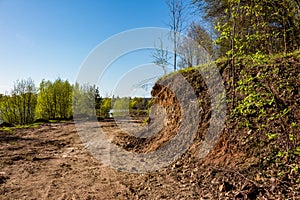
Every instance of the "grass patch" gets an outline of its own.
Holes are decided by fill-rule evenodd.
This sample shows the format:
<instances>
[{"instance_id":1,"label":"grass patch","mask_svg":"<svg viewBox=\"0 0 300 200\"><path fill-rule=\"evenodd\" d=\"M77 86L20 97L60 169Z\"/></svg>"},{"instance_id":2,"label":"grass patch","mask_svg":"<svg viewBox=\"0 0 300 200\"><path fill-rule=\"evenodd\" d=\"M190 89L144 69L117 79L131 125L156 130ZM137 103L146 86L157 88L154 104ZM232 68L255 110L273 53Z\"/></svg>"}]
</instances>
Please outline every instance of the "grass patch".
<instances>
[{"instance_id":1,"label":"grass patch","mask_svg":"<svg viewBox=\"0 0 300 200\"><path fill-rule=\"evenodd\" d=\"M42 122L38 122L36 123L25 125L17 125L10 127L1 127L0 129L1 131L5 131L11 133L13 133L14 130L19 129L35 128L39 127L38 126L43 124Z\"/></svg>"},{"instance_id":2,"label":"grass patch","mask_svg":"<svg viewBox=\"0 0 300 200\"><path fill-rule=\"evenodd\" d=\"M5 131L11 133L13 133L14 127L1 127L0 129L1 131Z\"/></svg>"},{"instance_id":3,"label":"grass patch","mask_svg":"<svg viewBox=\"0 0 300 200\"><path fill-rule=\"evenodd\" d=\"M50 123L64 123L68 121L69 120L59 120L53 119L55 120L49 120Z\"/></svg>"}]
</instances>

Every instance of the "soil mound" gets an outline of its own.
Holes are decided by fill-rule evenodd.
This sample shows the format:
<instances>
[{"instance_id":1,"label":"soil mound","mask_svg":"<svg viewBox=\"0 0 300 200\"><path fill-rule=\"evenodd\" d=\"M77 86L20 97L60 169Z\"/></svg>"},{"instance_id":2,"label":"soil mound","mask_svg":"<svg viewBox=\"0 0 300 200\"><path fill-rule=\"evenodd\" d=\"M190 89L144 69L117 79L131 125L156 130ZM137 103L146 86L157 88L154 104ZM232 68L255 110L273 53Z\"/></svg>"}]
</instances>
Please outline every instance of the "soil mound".
<instances>
[{"instance_id":1,"label":"soil mound","mask_svg":"<svg viewBox=\"0 0 300 200\"><path fill-rule=\"evenodd\" d=\"M165 118L160 120L160 110L155 111L159 114L149 119L163 124L163 129L154 136L149 138L126 137L126 143L129 150L140 152L150 152L163 147L166 143L174 138L182 124L182 109L186 109L181 106L178 98L170 88L170 78L180 89L179 77L183 76L193 88L198 99L200 119L196 136L192 144L182 158L174 163L173 167L163 170L160 175L172 176L182 180L189 181L188 186L196 185L198 195L210 198L228 198L255 199L259 197L272 198L291 198L300 197L300 173L299 169L300 155L300 59L298 54L277 58L272 58L258 62L245 58L237 60L233 69L230 61L222 61L217 64L225 85L227 104L227 114L225 126L214 147L205 158L199 158L199 150L207 133L211 116L211 97L204 81L197 68L183 70L163 78L156 83L152 90L153 102L165 110ZM184 91L180 93L188 99ZM231 76L234 69L235 75Z\"/></svg>"}]
</instances>

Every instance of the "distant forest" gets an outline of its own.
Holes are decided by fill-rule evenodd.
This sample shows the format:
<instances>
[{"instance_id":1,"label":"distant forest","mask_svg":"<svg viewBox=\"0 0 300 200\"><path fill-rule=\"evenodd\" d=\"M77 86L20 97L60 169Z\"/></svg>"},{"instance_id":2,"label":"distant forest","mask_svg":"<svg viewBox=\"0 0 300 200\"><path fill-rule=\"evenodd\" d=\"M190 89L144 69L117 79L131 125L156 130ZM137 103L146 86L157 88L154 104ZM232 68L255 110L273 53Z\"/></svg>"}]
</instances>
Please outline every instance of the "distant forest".
<instances>
[{"instance_id":1,"label":"distant forest","mask_svg":"<svg viewBox=\"0 0 300 200\"><path fill-rule=\"evenodd\" d=\"M111 108L113 108L115 117L121 117L127 114L123 111L128 109L132 116L145 115L148 109L149 99L137 97L132 98L128 97L121 98L117 97L109 98L107 97L103 98L100 96L99 89L94 85L92 86L88 85L70 84L66 79L65 81L59 78L53 82L43 80L37 88L32 79L16 81L14 87L9 94L4 95L0 93L0 119L3 121L11 124L20 125L30 124L36 121L41 121L56 119L69 119L73 118L73 113L87 117L92 116L96 116L99 118L108 118L112 116Z\"/></svg>"}]
</instances>

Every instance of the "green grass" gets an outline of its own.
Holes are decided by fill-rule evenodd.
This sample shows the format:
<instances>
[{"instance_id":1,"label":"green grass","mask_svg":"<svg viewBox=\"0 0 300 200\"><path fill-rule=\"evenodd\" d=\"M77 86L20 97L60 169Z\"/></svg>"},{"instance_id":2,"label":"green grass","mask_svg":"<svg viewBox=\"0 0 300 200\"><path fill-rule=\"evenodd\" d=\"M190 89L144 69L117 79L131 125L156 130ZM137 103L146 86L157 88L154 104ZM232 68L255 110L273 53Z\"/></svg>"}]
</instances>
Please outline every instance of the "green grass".
<instances>
[{"instance_id":1,"label":"green grass","mask_svg":"<svg viewBox=\"0 0 300 200\"><path fill-rule=\"evenodd\" d=\"M45 124L45 122L38 122L34 123L25 125L16 125L12 127L0 127L0 131L5 131L13 134L14 132L14 130L19 129L37 128L39 126L43 124ZM69 121L67 120L49 120L49 123L63 123Z\"/></svg>"},{"instance_id":2,"label":"green grass","mask_svg":"<svg viewBox=\"0 0 300 200\"><path fill-rule=\"evenodd\" d=\"M69 121L67 120L49 120L50 123L63 123Z\"/></svg>"},{"instance_id":3,"label":"green grass","mask_svg":"<svg viewBox=\"0 0 300 200\"><path fill-rule=\"evenodd\" d=\"M8 132L13 133L13 130L20 129L32 128L36 128L40 125L44 124L40 122L39 123L35 123L26 125L16 125L12 127L4 127L0 128L0 130Z\"/></svg>"},{"instance_id":4,"label":"green grass","mask_svg":"<svg viewBox=\"0 0 300 200\"><path fill-rule=\"evenodd\" d=\"M4 127L0 128L0 130L5 131L11 133L13 133L13 128L15 127Z\"/></svg>"}]
</instances>

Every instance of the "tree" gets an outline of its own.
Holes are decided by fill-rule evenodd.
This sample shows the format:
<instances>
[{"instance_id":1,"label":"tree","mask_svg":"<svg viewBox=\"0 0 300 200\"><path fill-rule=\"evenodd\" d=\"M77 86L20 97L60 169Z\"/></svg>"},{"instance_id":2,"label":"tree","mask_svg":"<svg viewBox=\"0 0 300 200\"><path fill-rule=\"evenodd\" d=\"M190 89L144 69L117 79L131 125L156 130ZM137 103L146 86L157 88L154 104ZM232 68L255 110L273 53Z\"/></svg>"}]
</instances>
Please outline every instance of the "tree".
<instances>
[{"instance_id":1,"label":"tree","mask_svg":"<svg viewBox=\"0 0 300 200\"><path fill-rule=\"evenodd\" d=\"M72 114L71 115L72 103L72 87L70 83L66 80L67 81L62 81L59 77L53 84L56 100L55 100L57 105L56 108L56 118L60 118L65 119L69 118Z\"/></svg>"},{"instance_id":2,"label":"tree","mask_svg":"<svg viewBox=\"0 0 300 200\"><path fill-rule=\"evenodd\" d=\"M36 88L34 83L32 79L28 78L30 79L24 80L19 80L14 84L14 88L12 92L13 99L14 99L17 109L17 114L19 119L17 123L20 124L28 124L33 122L34 120L34 112L36 104Z\"/></svg>"},{"instance_id":3,"label":"tree","mask_svg":"<svg viewBox=\"0 0 300 200\"><path fill-rule=\"evenodd\" d=\"M72 113L71 114L72 104L72 87L70 83L66 80L67 81L64 81L59 78L53 82L43 80L40 84L36 110L36 118L49 119L58 119L56 118L65 119L71 117Z\"/></svg>"},{"instance_id":4,"label":"tree","mask_svg":"<svg viewBox=\"0 0 300 200\"><path fill-rule=\"evenodd\" d=\"M212 57L215 57L215 53L213 41L212 37L201 25L197 24L194 22L192 22L189 27L187 35L188 35L188 37L195 41L197 44L204 48L207 53Z\"/></svg>"},{"instance_id":5,"label":"tree","mask_svg":"<svg viewBox=\"0 0 300 200\"><path fill-rule=\"evenodd\" d=\"M122 97L124 98L118 98L114 101L113 108L113 116L116 117L127 117L129 114L129 103L130 99L126 97Z\"/></svg>"},{"instance_id":6,"label":"tree","mask_svg":"<svg viewBox=\"0 0 300 200\"><path fill-rule=\"evenodd\" d=\"M173 41L174 49L173 48L174 56L174 62L173 60L174 71L176 71L177 65L178 46L180 41L179 42L180 37L179 37L184 28L183 25L185 23L186 17L186 7L183 2L182 0L168 0L166 1L169 11L169 24L168 24L171 30L171 36Z\"/></svg>"},{"instance_id":7,"label":"tree","mask_svg":"<svg viewBox=\"0 0 300 200\"><path fill-rule=\"evenodd\" d=\"M276 0L272 1L266 0L251 0L247 1L237 0L194 0L193 3L199 8L206 11L206 18L210 20L215 25L218 32L216 43L220 45L221 56L226 55L230 57L242 55L246 54L251 55L258 54L271 54L292 51L299 48L300 40L300 28L299 23L300 19L299 6L299 2L296 0Z\"/></svg>"},{"instance_id":8,"label":"tree","mask_svg":"<svg viewBox=\"0 0 300 200\"><path fill-rule=\"evenodd\" d=\"M171 57L168 56L168 49L164 49L162 40L160 38L160 47L155 49L155 51L152 56L154 60L153 63L161 67L162 67L163 71L164 71L164 75L166 75L167 71L166 67L169 65L169 61Z\"/></svg>"},{"instance_id":9,"label":"tree","mask_svg":"<svg viewBox=\"0 0 300 200\"><path fill-rule=\"evenodd\" d=\"M210 20L215 26L218 32L216 42L220 47L220 55L225 56L231 59L232 86L234 93L235 91L236 72L235 65L235 58L240 56L261 57L283 52L285 53L299 49L300 43L300 19L299 4L298 0L247 0L194 0L193 2L197 7L206 12L206 18ZM234 107L235 94L232 97L232 102Z\"/></svg>"},{"instance_id":10,"label":"tree","mask_svg":"<svg viewBox=\"0 0 300 200\"><path fill-rule=\"evenodd\" d=\"M181 68L186 67L190 67L206 63L212 58L214 53L213 46L213 42L211 38L205 30L199 25L197 25L193 22L192 22L189 29L188 30L188 37L183 39L180 44L178 50L179 53L181 57L180 56L179 66L181 66Z\"/></svg>"},{"instance_id":11,"label":"tree","mask_svg":"<svg viewBox=\"0 0 300 200\"><path fill-rule=\"evenodd\" d=\"M11 97L8 95L4 95L0 100L0 118L5 122L11 123L12 124L17 122L18 120L18 119L16 115L16 108L14 103L13 105L12 97Z\"/></svg>"},{"instance_id":12,"label":"tree","mask_svg":"<svg viewBox=\"0 0 300 200\"><path fill-rule=\"evenodd\" d=\"M101 103L102 99L100 96L99 89L94 85L92 86L88 84L84 84L80 85L79 83L75 83L74 87L73 88L73 113L77 115L84 115L91 116L100 115L101 110L100 112L99 110L101 106Z\"/></svg>"},{"instance_id":13,"label":"tree","mask_svg":"<svg viewBox=\"0 0 300 200\"><path fill-rule=\"evenodd\" d=\"M135 97L131 99L130 99L129 103L129 107L130 115L133 116L140 116L144 114L146 114L147 111L150 105L149 104L149 100L146 98L139 97Z\"/></svg>"},{"instance_id":14,"label":"tree","mask_svg":"<svg viewBox=\"0 0 300 200\"><path fill-rule=\"evenodd\" d=\"M111 98L106 97L106 98L103 99L101 103L100 110L100 116L104 118L106 118L110 117L111 104L112 104Z\"/></svg>"},{"instance_id":15,"label":"tree","mask_svg":"<svg viewBox=\"0 0 300 200\"><path fill-rule=\"evenodd\" d=\"M190 67L195 66L199 64L198 59L200 55L199 50L199 46L196 42L189 38L184 38L181 42L180 46L178 47L178 51L180 55L180 59L178 63L178 66L181 68Z\"/></svg>"},{"instance_id":16,"label":"tree","mask_svg":"<svg viewBox=\"0 0 300 200\"><path fill-rule=\"evenodd\" d=\"M24 80L20 80L16 81L14 85L14 89L12 90L10 95L8 95L2 96L0 103L0 117L3 121L14 124L21 124L21 125L33 123L34 119L36 103L36 95L37 91L34 83L32 79L28 78L30 79Z\"/></svg>"}]
</instances>

